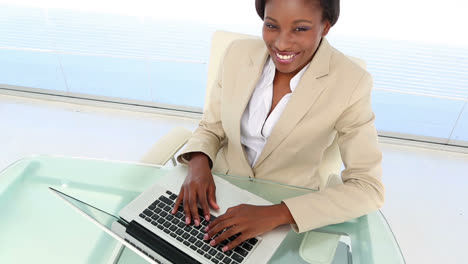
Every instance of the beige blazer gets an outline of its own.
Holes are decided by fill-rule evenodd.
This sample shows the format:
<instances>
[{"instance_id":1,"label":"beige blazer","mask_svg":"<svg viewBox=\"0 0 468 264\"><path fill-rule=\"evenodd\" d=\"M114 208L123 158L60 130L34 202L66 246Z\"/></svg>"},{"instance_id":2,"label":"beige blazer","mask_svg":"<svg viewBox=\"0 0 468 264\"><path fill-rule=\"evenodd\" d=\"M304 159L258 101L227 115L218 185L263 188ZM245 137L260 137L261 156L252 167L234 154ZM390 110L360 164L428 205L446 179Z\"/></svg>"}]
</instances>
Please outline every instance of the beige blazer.
<instances>
[{"instance_id":1,"label":"beige blazer","mask_svg":"<svg viewBox=\"0 0 468 264\"><path fill-rule=\"evenodd\" d=\"M381 153L378 147L377 135L374 125L374 114L371 108L371 97L372 79L370 74L331 46L324 37L309 67L303 76L282 115L275 126L259 158L252 168L249 164L240 141L240 121L268 57L266 46L262 40L254 39L234 41L228 49L220 66L219 74L206 103L202 119L186 146L182 154L178 156L179 162L186 163L181 155L191 152L203 152L212 160L214 173L226 173L269 180L292 185L318 189L320 182L318 168L324 152L337 136L341 155L345 168L342 172L343 184L283 201L288 207L296 223L293 227L298 233L331 224L343 222L370 212L382 206L384 199L384 188L381 181Z\"/></svg>"}]
</instances>

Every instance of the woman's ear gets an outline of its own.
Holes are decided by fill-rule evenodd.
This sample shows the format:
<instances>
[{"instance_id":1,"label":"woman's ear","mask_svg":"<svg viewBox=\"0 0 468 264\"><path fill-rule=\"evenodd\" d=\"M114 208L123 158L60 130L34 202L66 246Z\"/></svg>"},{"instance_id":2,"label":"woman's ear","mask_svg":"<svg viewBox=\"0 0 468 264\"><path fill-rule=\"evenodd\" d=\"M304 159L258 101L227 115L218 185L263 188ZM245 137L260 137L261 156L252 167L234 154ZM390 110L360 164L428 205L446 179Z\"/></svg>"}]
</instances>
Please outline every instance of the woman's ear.
<instances>
[{"instance_id":1,"label":"woman's ear","mask_svg":"<svg viewBox=\"0 0 468 264\"><path fill-rule=\"evenodd\" d=\"M322 37L324 37L328 34L330 27L331 29L331 25L329 21L329 20L325 20L323 23L323 24Z\"/></svg>"}]
</instances>

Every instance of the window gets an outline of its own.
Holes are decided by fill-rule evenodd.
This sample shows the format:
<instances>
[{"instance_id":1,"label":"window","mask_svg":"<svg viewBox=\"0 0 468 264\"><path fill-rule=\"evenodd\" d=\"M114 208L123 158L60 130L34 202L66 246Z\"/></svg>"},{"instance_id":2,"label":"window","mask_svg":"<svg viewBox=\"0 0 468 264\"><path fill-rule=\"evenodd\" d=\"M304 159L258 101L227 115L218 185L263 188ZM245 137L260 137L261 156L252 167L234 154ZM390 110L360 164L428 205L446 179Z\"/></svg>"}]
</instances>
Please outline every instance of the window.
<instances>
[{"instance_id":1,"label":"window","mask_svg":"<svg viewBox=\"0 0 468 264\"><path fill-rule=\"evenodd\" d=\"M0 89L15 89L107 100L177 108L182 110L201 111L203 104L211 34L216 30L226 30L261 35L261 22L255 12L253 0L229 1L225 0L181 1L139 0L129 2L108 1L0 0L0 60ZM337 24L330 32L328 38L333 45L346 54L364 59L374 78L373 105L377 117L376 125L380 135L456 145L468 146L468 38L462 25L468 25L468 4L463 1L449 0L443 2L431 0L356 0L341 2L341 15Z\"/></svg>"}]
</instances>

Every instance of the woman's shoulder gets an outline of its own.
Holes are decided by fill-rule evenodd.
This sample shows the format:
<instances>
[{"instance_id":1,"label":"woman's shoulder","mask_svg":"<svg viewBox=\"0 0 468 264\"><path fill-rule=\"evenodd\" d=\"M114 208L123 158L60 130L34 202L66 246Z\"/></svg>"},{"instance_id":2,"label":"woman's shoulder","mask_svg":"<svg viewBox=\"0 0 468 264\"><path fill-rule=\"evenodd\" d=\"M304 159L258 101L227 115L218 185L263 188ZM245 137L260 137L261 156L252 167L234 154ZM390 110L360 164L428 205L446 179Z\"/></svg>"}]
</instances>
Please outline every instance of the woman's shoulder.
<instances>
[{"instance_id":1,"label":"woman's shoulder","mask_svg":"<svg viewBox=\"0 0 468 264\"><path fill-rule=\"evenodd\" d=\"M365 61L356 57L347 55L330 45L330 57L328 78L328 82L331 87L335 87L336 92L342 95L348 94L350 98L353 95L359 97L369 93L372 88L372 76L367 70Z\"/></svg>"},{"instance_id":2,"label":"woman's shoulder","mask_svg":"<svg viewBox=\"0 0 468 264\"><path fill-rule=\"evenodd\" d=\"M330 45L331 52L330 65L330 71L339 73L340 75L344 74L351 77L351 76L360 77L364 75L369 74L366 68L366 63L363 59L353 56L345 54L334 47Z\"/></svg>"},{"instance_id":3,"label":"woman's shoulder","mask_svg":"<svg viewBox=\"0 0 468 264\"><path fill-rule=\"evenodd\" d=\"M243 39L237 39L232 41L227 50L226 55L227 57L231 57L238 58L249 55L250 54L258 54L266 52L266 49L265 44L263 40L259 38L247 38Z\"/></svg>"}]
</instances>

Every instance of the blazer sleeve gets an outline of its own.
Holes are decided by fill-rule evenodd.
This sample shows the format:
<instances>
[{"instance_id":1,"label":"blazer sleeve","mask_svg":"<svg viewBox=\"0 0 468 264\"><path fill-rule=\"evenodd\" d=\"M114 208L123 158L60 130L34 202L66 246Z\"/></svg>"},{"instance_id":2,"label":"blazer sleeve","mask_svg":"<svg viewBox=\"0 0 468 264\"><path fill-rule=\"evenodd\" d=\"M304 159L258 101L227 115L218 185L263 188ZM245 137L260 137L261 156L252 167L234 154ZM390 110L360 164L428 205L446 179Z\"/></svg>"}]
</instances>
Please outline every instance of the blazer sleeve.
<instances>
[{"instance_id":1,"label":"blazer sleeve","mask_svg":"<svg viewBox=\"0 0 468 264\"><path fill-rule=\"evenodd\" d=\"M207 155L210 160L210 167L212 167L219 149L220 149L225 138L225 134L222 123L221 118L222 83L222 78L224 70L224 63L226 56L231 48L232 43L227 49L218 69L218 73L213 85L207 94L206 101L202 118L197 128L189 139L181 154L177 158L178 162L186 164L189 162L184 157L185 154L193 152L201 152Z\"/></svg>"},{"instance_id":2,"label":"blazer sleeve","mask_svg":"<svg viewBox=\"0 0 468 264\"><path fill-rule=\"evenodd\" d=\"M381 181L382 170L381 165L382 155L378 145L378 139L374 123L375 116L371 108L371 97L372 79L369 73L365 72L355 88L349 101L348 106L338 119L335 125L338 135L338 143L345 169L341 172L343 183L320 191L289 199L283 201L288 207L296 223L292 227L297 232L304 232L324 226L343 222L364 215L380 208L384 201L384 187Z\"/></svg>"}]
</instances>

